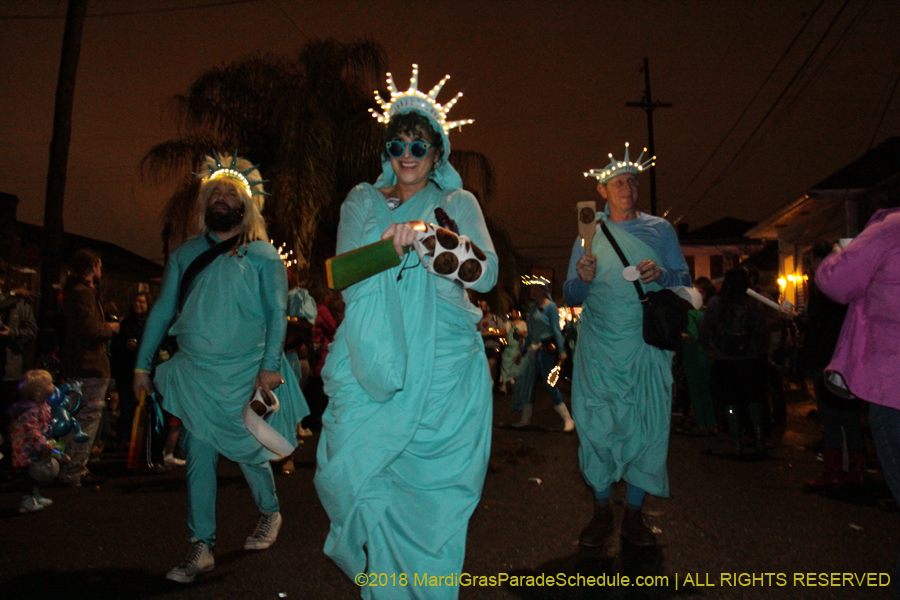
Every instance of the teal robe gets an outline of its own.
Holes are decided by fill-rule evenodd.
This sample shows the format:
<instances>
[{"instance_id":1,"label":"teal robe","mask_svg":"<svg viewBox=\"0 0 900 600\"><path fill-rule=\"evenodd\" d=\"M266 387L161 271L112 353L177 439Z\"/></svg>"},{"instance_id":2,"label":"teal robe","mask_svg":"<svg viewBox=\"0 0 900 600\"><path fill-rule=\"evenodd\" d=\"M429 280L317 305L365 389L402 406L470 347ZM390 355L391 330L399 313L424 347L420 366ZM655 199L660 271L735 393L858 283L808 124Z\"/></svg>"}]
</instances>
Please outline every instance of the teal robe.
<instances>
[{"instance_id":1,"label":"teal robe","mask_svg":"<svg viewBox=\"0 0 900 600\"><path fill-rule=\"evenodd\" d=\"M535 387L541 374L541 367L537 363L535 354L531 348L532 344L539 343L552 339L560 354L566 350L559 325L559 309L552 300L541 309L539 302L532 302L529 307L527 318L527 334L524 342L522 363L524 363L519 374L519 380L514 388L511 398L511 411L515 412L523 410L525 406L534 402ZM551 399L556 403L561 402L561 395L551 392Z\"/></svg>"},{"instance_id":2,"label":"teal robe","mask_svg":"<svg viewBox=\"0 0 900 600\"><path fill-rule=\"evenodd\" d=\"M669 492L666 464L671 413L672 353L646 344L642 336L643 313L634 285L622 277L623 265L604 234L598 230L592 248L597 260L597 271L584 301L577 351L574 358L572 410L580 441L579 456L582 475L595 490L603 490L612 483L622 479L654 495L667 497ZM632 266L648 258L673 273L672 279L690 280L673 231L669 247L657 250L626 231L619 224L606 220L608 227ZM645 217L651 232L672 228L660 219ZM645 292L661 289L658 282L643 285ZM670 259L665 263L661 256L680 256L680 261ZM572 263L581 253L577 241ZM597 218L606 219L607 215L600 213Z\"/></svg>"},{"instance_id":3,"label":"teal robe","mask_svg":"<svg viewBox=\"0 0 900 600\"><path fill-rule=\"evenodd\" d=\"M322 373L329 404L323 418L315 486L331 521L325 551L351 579L361 572L448 575L462 569L468 521L480 498L490 453L492 401L491 382L480 336L475 329L482 312L470 303L463 287L425 271L412 251L403 264L349 287L342 293L346 304L345 318L337 331ZM443 191L433 183L391 212L381 192L369 183L354 187L342 207L337 250L340 254L376 241L392 222L435 221L434 209L441 206L457 222L460 232L470 237L487 255L487 269L474 289L485 292L492 288L497 278L497 258L478 204L473 195L461 190ZM419 588L411 583L404 587L363 587L363 598L457 598L457 587Z\"/></svg>"},{"instance_id":4,"label":"teal robe","mask_svg":"<svg viewBox=\"0 0 900 600\"><path fill-rule=\"evenodd\" d=\"M220 255L195 278L180 313L178 309L178 293L183 274L192 261L210 246L205 235L184 242L171 256L164 272L160 294L148 318L135 368L149 369L157 348L167 333L177 337L179 349L172 358L157 367L154 382L163 397L163 408L182 420L186 429L193 435L214 446L220 454L238 463L258 464L277 457L253 437L242 423L242 409L253 393L256 374L262 369L280 372L285 382L275 390L282 408L266 420L292 444L296 445L296 424L309 412L295 376L283 358L283 346L286 328L287 281L285 268L275 248L267 242L258 241L250 243L244 256Z\"/></svg>"}]
</instances>

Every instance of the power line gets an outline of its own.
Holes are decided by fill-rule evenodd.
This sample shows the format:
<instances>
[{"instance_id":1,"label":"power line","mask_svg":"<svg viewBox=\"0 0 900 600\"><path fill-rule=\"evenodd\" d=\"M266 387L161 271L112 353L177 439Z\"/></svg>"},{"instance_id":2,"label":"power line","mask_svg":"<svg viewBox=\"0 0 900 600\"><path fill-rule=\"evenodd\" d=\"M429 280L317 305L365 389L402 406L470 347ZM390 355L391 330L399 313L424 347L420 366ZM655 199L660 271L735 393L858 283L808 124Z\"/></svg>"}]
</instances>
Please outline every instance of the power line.
<instances>
[{"instance_id":1,"label":"power line","mask_svg":"<svg viewBox=\"0 0 900 600\"><path fill-rule=\"evenodd\" d=\"M290 22L299 33L308 41L309 39L307 35L303 32L294 20L283 8L276 0L271 0L274 5L279 9Z\"/></svg>"},{"instance_id":2,"label":"power line","mask_svg":"<svg viewBox=\"0 0 900 600\"><path fill-rule=\"evenodd\" d=\"M851 0L846 0L837 12L822 35L819 40L766 113L738 150L712 183L699 197L690 204L683 214L672 222L677 224L723 180L725 175L743 152L778 106L794 83L805 69L828 35Z\"/></svg>"},{"instance_id":3,"label":"power line","mask_svg":"<svg viewBox=\"0 0 900 600\"><path fill-rule=\"evenodd\" d=\"M140 15L147 14L177 12L191 10L261 2L266 0L222 0L220 1L188 6L184 6L126 11L103 13L87 14L85 18L95 18ZM38 15L34 16L14 15L0 15L0 19L7 20L58 20L65 19L66 15Z\"/></svg>"},{"instance_id":4,"label":"power line","mask_svg":"<svg viewBox=\"0 0 900 600\"><path fill-rule=\"evenodd\" d=\"M818 76L830 63L837 49L841 46L852 30L854 30L862 16L871 4L872 0L867 0L860 10L852 19L840 37L816 67L809 77L799 84L798 89L793 98L786 107L786 110L790 110Z\"/></svg>"},{"instance_id":5,"label":"power line","mask_svg":"<svg viewBox=\"0 0 900 600\"><path fill-rule=\"evenodd\" d=\"M738 126L787 56L824 3L825 0L820 0L819 3L809 15L799 30L758 88L752 97L738 116L731 127L723 136L713 151L685 187L689 188L699 177L716 156L721 148ZM677 204L677 202L671 206L663 213L663 217L667 216L674 208Z\"/></svg>"},{"instance_id":6,"label":"power line","mask_svg":"<svg viewBox=\"0 0 900 600\"><path fill-rule=\"evenodd\" d=\"M889 98L886 103L880 119L876 127L869 145L868 150L870 150L874 144L875 140L891 104L899 83L900 83L900 73L900 71L895 79Z\"/></svg>"}]
</instances>

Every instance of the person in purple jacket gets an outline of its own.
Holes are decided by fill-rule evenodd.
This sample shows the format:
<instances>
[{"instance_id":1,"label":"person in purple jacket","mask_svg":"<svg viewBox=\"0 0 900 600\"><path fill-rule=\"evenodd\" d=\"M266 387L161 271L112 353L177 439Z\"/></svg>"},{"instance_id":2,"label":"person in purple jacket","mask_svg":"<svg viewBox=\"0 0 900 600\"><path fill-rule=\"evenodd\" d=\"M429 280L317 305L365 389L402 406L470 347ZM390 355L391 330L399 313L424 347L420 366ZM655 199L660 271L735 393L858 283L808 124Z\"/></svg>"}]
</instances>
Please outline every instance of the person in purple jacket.
<instances>
[{"instance_id":1,"label":"person in purple jacket","mask_svg":"<svg viewBox=\"0 0 900 600\"><path fill-rule=\"evenodd\" d=\"M816 283L823 292L835 301L850 305L833 356L826 370L826 380L832 391L845 397L857 397L869 402L869 423L885 479L896 501L900 504L900 367L900 235L900 207L876 211L863 231L844 248L835 247L835 251L824 259L816 271Z\"/></svg>"}]
</instances>

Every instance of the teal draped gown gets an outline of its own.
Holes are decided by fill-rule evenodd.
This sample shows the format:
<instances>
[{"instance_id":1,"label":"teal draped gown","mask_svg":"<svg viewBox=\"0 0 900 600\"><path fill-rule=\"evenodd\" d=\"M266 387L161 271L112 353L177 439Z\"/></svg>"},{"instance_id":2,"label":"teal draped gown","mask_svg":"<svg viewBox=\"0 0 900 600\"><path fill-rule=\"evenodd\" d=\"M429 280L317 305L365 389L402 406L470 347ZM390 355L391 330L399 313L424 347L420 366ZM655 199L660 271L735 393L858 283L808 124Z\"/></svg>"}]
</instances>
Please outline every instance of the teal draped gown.
<instances>
[{"instance_id":1,"label":"teal draped gown","mask_svg":"<svg viewBox=\"0 0 900 600\"><path fill-rule=\"evenodd\" d=\"M580 442L579 456L582 475L595 490L601 490L622 479L654 495L668 497L669 487L666 465L671 412L672 353L644 343L642 336L642 309L634 285L622 277L623 265L605 236L598 229L592 248L597 260L597 271L584 301L577 348L574 359L572 407ZM671 226L661 219L642 215L641 220L628 221L632 228L641 228L645 237L660 246L660 251L630 233L620 224L606 220L611 232L632 266L647 258L662 266L667 285L690 285L689 273ZM662 289L658 282L643 285L645 292ZM573 251L572 264L584 252ZM597 217L607 219L601 212Z\"/></svg>"},{"instance_id":2,"label":"teal draped gown","mask_svg":"<svg viewBox=\"0 0 900 600\"><path fill-rule=\"evenodd\" d=\"M172 358L157 367L154 382L163 397L163 408L182 420L186 429L194 436L215 447L220 454L238 463L259 464L276 457L248 432L242 421L242 408L252 395L256 376L260 369L279 371L285 382L275 390L282 407L266 421L296 446L296 424L309 412L295 376L283 358L283 346L286 327L287 284L285 267L274 246L259 240L248 245L246 257L220 255L195 278L182 310L178 312L178 292L184 271L194 259L209 247L206 236L200 236L184 243L171 255L164 273L159 297L148 319L137 361L136 368L149 369L157 348L167 333L177 337L179 349Z\"/></svg>"},{"instance_id":3,"label":"teal draped gown","mask_svg":"<svg viewBox=\"0 0 900 600\"><path fill-rule=\"evenodd\" d=\"M482 312L470 303L463 287L427 272L412 251L403 264L349 287L343 293L347 312L331 346L322 374L330 401L323 418L315 486L331 521L324 550L351 579L363 572L408 575L408 586L362 587L362 598L457 598L458 587L414 587L413 574L448 575L462 570L468 521L480 499L490 452L492 402L491 382L480 336L475 329ZM377 241L391 223L418 220L435 223L434 209L441 206L457 222L461 234L467 235L487 254L487 269L475 290L490 291L497 278L497 258L478 203L470 193L459 190L444 191L432 183L391 212L381 192L369 183L354 187L342 206L337 250L340 254Z\"/></svg>"}]
</instances>

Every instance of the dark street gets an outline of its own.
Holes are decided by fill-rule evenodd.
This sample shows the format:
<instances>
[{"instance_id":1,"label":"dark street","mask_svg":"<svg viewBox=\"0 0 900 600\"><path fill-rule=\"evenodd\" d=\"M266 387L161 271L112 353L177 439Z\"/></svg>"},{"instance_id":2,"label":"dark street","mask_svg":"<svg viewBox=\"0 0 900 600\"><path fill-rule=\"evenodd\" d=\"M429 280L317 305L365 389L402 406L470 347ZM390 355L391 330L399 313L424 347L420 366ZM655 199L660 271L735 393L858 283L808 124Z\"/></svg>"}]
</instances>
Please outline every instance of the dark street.
<instances>
[{"instance_id":1,"label":"dark street","mask_svg":"<svg viewBox=\"0 0 900 600\"><path fill-rule=\"evenodd\" d=\"M588 551L579 548L575 539L591 513L591 495L578 473L577 436L563 434L547 399L539 395L534 428L522 432L502 425L510 419L507 396L495 396L495 425L491 465L482 500L471 521L464 572L472 576L506 579L502 585L460 588L460 598L556 599L697 597L702 598L896 598L893 586L853 588L868 573L876 573L870 581L884 583L898 548L898 512L882 499L890 496L878 472L871 469L866 487L856 493L828 495L803 493L802 480L817 476L822 466L805 446L818 442L818 422L806 416L814 404L800 392L793 392L786 429L773 432L768 459L733 458L727 437L692 437L672 431L669 459L671 499L649 498L645 506L648 523L658 531L659 548L650 551L631 548L613 535L605 548ZM91 467L110 479L99 487L45 489L56 504L40 513L19 516L16 509L20 497L13 481L2 484L0 523L4 545L0 598L158 598L347 599L359 597L359 590L321 551L329 523L312 487L316 436L299 448L296 474L276 477L285 525L272 549L252 554L241 549L257 518L247 486L237 466L223 459L219 466L218 535L215 570L187 586L166 581L163 575L187 553L183 469L167 474L129 475L122 456L106 456ZM547 587L546 577L564 584L580 575L608 585ZM638 576L661 576L652 587L634 587ZM625 489L613 487L617 513ZM544 586L527 586L529 575ZM870 452L869 466L878 466Z\"/></svg>"}]
</instances>

